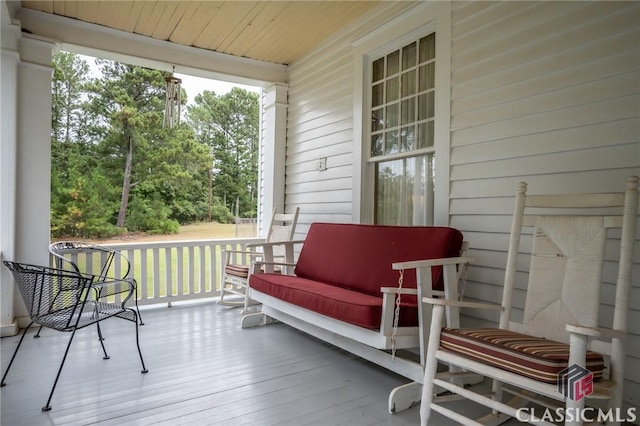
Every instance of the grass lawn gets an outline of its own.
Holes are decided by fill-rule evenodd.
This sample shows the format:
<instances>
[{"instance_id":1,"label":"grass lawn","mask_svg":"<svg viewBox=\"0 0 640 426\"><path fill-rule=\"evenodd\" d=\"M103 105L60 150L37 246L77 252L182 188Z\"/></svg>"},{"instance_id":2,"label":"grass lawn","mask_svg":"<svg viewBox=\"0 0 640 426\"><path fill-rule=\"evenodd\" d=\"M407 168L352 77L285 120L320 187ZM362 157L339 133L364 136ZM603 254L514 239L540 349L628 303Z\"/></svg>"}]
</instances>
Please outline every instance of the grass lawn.
<instances>
[{"instance_id":1,"label":"grass lawn","mask_svg":"<svg viewBox=\"0 0 640 426\"><path fill-rule=\"evenodd\" d=\"M114 243L149 242L164 241L191 240L216 239L239 238L246 238L256 236L256 224L245 224L239 225L231 224L209 223L204 222L186 225L181 225L178 233L174 234L160 235L149 235L141 233L134 233L123 236L99 240L92 240L93 242L105 244Z\"/></svg>"}]
</instances>

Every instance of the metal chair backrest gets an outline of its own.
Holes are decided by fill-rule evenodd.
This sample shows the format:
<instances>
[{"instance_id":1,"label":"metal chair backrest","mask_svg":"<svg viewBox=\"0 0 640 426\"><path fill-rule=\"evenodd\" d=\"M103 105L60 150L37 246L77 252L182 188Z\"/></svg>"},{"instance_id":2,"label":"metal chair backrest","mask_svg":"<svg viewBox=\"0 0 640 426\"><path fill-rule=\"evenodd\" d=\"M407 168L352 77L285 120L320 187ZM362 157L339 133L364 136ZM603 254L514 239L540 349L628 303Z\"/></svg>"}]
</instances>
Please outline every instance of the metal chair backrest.
<instances>
[{"instance_id":1,"label":"metal chair backrest","mask_svg":"<svg viewBox=\"0 0 640 426\"><path fill-rule=\"evenodd\" d=\"M63 241L50 244L49 251L53 256L54 264L58 269L71 270L82 273L96 276L97 280L102 281L109 278L122 279L126 278L130 271L130 264L127 258L117 251L113 249L94 244L72 241Z\"/></svg>"},{"instance_id":2,"label":"metal chair backrest","mask_svg":"<svg viewBox=\"0 0 640 426\"><path fill-rule=\"evenodd\" d=\"M5 261L4 263L12 273L27 310L29 316L32 321L46 327L61 331L68 331L73 329L77 324L82 312L88 293L88 289L92 282L93 278L76 272L14 262Z\"/></svg>"}]
</instances>

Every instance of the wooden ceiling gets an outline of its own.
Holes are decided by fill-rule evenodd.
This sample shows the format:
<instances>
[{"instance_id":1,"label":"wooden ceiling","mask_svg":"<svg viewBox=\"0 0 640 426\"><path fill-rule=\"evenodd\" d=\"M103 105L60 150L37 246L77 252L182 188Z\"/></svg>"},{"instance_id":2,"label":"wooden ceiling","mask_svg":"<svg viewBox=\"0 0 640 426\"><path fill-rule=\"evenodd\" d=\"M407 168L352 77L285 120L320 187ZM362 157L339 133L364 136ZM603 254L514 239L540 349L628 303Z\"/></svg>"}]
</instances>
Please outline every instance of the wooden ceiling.
<instances>
[{"instance_id":1,"label":"wooden ceiling","mask_svg":"<svg viewBox=\"0 0 640 426\"><path fill-rule=\"evenodd\" d=\"M280 64L288 64L311 50L339 30L377 6L382 1L264 1L148 1L144 0L122 1L105 0L95 1L68 1L58 0L40 1L22 0L22 7L71 18L157 39L243 57Z\"/></svg>"}]
</instances>

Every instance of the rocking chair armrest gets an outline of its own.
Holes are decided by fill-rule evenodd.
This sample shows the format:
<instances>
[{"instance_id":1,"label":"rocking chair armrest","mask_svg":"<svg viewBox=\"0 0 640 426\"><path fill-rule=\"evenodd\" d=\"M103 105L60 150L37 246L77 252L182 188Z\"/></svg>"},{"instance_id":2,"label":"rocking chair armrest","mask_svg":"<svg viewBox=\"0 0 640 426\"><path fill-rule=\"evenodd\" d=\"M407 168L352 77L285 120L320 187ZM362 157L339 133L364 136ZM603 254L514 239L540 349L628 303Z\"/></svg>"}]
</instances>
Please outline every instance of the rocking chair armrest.
<instances>
[{"instance_id":1,"label":"rocking chair armrest","mask_svg":"<svg viewBox=\"0 0 640 426\"><path fill-rule=\"evenodd\" d=\"M222 250L226 253L235 254L242 254L255 257L259 257L263 255L263 253L250 251L251 250L230 250L224 249L226 250Z\"/></svg>"},{"instance_id":2,"label":"rocking chair armrest","mask_svg":"<svg viewBox=\"0 0 640 426\"><path fill-rule=\"evenodd\" d=\"M304 240L288 240L286 241L274 241L270 242L254 243L248 244L244 247L251 248L253 248L273 246L279 246L283 245L285 246L299 244L304 243Z\"/></svg>"},{"instance_id":3,"label":"rocking chair armrest","mask_svg":"<svg viewBox=\"0 0 640 426\"><path fill-rule=\"evenodd\" d=\"M400 289L395 287L381 287L380 291L384 294L400 294L417 295L417 289L409 288L404 288Z\"/></svg>"},{"instance_id":4,"label":"rocking chair armrest","mask_svg":"<svg viewBox=\"0 0 640 426\"><path fill-rule=\"evenodd\" d=\"M458 257L444 258L434 259L420 260L401 262L397 262L392 264L392 268L395 270L416 269L422 267L441 266L455 264L471 263L474 259L473 257Z\"/></svg>"},{"instance_id":5,"label":"rocking chair armrest","mask_svg":"<svg viewBox=\"0 0 640 426\"><path fill-rule=\"evenodd\" d=\"M620 330L607 328L597 327L588 327L576 325L568 324L564 328L570 333L574 333L579 334L598 339L615 338L623 338L627 336L627 332Z\"/></svg>"},{"instance_id":6,"label":"rocking chair armrest","mask_svg":"<svg viewBox=\"0 0 640 426\"><path fill-rule=\"evenodd\" d=\"M239 249L241 250L231 249L224 249L222 250L226 253L232 253L245 254L249 254L250 252L249 250L245 250Z\"/></svg>"},{"instance_id":7,"label":"rocking chair armrest","mask_svg":"<svg viewBox=\"0 0 640 426\"><path fill-rule=\"evenodd\" d=\"M504 308L498 304L494 304L462 301L445 299L443 298L434 298L424 297L421 302L434 305L448 306L468 308L477 309L498 310L502 310Z\"/></svg>"},{"instance_id":8,"label":"rocking chair armrest","mask_svg":"<svg viewBox=\"0 0 640 426\"><path fill-rule=\"evenodd\" d=\"M279 262L257 261L253 263L255 264L253 265L260 266L264 265L277 266L286 266L295 267L297 263L291 262Z\"/></svg>"},{"instance_id":9,"label":"rocking chair armrest","mask_svg":"<svg viewBox=\"0 0 640 426\"><path fill-rule=\"evenodd\" d=\"M269 269L273 269L273 267L280 266L284 268L283 275L290 275L284 272L289 268L294 268L296 265L296 263L290 262L286 262L264 261L257 261L253 263L253 264L251 273L255 273L260 272L263 268L263 266L266 266L265 271L269 273Z\"/></svg>"}]
</instances>

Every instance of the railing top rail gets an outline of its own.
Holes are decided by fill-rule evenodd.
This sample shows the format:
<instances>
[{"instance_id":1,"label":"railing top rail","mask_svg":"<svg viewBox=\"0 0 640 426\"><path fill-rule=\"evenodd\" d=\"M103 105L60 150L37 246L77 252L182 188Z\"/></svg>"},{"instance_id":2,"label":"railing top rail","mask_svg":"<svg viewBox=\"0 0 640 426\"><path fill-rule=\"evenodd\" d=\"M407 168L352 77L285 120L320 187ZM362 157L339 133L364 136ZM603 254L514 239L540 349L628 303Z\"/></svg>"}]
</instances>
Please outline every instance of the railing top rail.
<instances>
[{"instance_id":1,"label":"railing top rail","mask_svg":"<svg viewBox=\"0 0 640 426\"><path fill-rule=\"evenodd\" d=\"M118 250L128 250L145 249L164 248L187 247L194 247L210 245L243 244L257 243L258 242L264 241L264 238L256 237L249 238L212 239L194 240L163 241L149 242L115 243L110 243L100 242L102 246Z\"/></svg>"}]
</instances>

